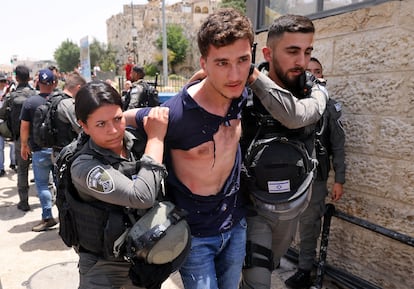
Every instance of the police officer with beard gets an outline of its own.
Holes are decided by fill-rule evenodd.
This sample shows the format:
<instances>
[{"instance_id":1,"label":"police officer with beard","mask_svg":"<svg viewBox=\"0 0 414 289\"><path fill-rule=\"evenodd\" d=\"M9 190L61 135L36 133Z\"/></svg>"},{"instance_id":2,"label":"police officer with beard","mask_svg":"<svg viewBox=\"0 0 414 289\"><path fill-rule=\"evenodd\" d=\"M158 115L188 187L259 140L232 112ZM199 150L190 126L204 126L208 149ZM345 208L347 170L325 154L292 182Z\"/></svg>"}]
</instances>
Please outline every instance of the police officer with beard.
<instances>
[{"instance_id":1,"label":"police officer with beard","mask_svg":"<svg viewBox=\"0 0 414 289\"><path fill-rule=\"evenodd\" d=\"M327 104L326 109L321 119L318 123L317 128L315 148L318 161L317 174L316 178L313 184L312 195L309 205L300 218L299 224L300 244L298 271L286 280L286 285L293 289L298 288L309 287L311 283L310 275L316 255L317 242L321 228L321 219L325 211L325 199L328 194L327 183L331 166L331 161L335 173L334 178L334 182L331 193L331 198L334 202L339 200L343 194L343 185L345 182L345 153L344 149L345 139L345 133L340 120L342 113L342 108L341 104L330 98ZM307 70L311 72L316 78L323 78L323 73L322 66L318 59L311 57Z\"/></svg>"},{"instance_id":2,"label":"police officer with beard","mask_svg":"<svg viewBox=\"0 0 414 289\"><path fill-rule=\"evenodd\" d=\"M253 95L252 105L247 107L243 113L242 120L243 137L241 141L242 150L247 153L245 159L246 171L247 193L251 201L251 210L248 218L246 256L241 288L246 289L270 289L272 271L279 265L280 259L286 252L295 235L300 215L305 209L308 204L311 194L311 185L316 166L314 158L314 146L316 122L323 112L308 110L303 106L306 113L303 117L303 124L307 120L318 116L315 122L300 128L289 126L286 121L270 117L268 112ZM315 88L311 85L320 81L305 71L310 60L310 56L313 49L313 40L315 29L311 20L305 17L297 15L285 15L276 19L269 28L267 42L263 50L264 59L268 62L260 67L276 84L292 93L294 97L303 100L308 99ZM300 170L304 175L292 175L282 181L265 180L261 182L263 186L260 189L258 180L265 174L270 174L268 170L277 169L278 165L271 164L268 168L250 178L251 170L247 161L249 159L251 139L259 140L269 138L273 136L281 140L289 140L292 146L280 144L271 156L276 160L285 158L287 161L293 150L288 153L283 149L295 147L305 149L305 156L292 164L294 168L302 166ZM319 84L317 88L327 94L326 88ZM278 202L277 197L288 195L282 202ZM254 159L255 166L260 157ZM255 120L257 125L251 125Z\"/></svg>"}]
</instances>

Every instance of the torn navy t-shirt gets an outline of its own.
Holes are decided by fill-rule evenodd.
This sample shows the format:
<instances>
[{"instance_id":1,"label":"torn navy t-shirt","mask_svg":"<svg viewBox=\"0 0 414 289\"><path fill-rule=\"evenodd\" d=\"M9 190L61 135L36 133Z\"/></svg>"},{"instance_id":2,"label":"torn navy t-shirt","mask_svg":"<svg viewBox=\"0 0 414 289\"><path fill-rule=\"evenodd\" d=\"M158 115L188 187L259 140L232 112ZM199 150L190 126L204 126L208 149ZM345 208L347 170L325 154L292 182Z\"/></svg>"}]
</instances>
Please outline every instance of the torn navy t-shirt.
<instances>
[{"instance_id":1,"label":"torn navy t-shirt","mask_svg":"<svg viewBox=\"0 0 414 289\"><path fill-rule=\"evenodd\" d=\"M241 111L246 102L247 96L246 88L238 99L233 99L225 117L212 114L200 107L188 93L187 88L196 83L192 83L185 86L182 91L161 105L169 108L169 123L165 143L167 151L166 158L166 164L168 172L167 183L167 197L178 206L188 211L187 219L193 236L211 236L229 230L243 218L246 212L243 199L239 192L240 184L240 171L242 158L240 148L237 151L233 168L221 191L215 195L207 196L194 195L176 176L172 168L169 150L174 149L188 150L210 141L214 141L214 135L219 129L219 125L230 125L230 119L241 119ZM143 130L142 120L148 113L151 108L145 108L137 111L136 118L138 129Z\"/></svg>"}]
</instances>

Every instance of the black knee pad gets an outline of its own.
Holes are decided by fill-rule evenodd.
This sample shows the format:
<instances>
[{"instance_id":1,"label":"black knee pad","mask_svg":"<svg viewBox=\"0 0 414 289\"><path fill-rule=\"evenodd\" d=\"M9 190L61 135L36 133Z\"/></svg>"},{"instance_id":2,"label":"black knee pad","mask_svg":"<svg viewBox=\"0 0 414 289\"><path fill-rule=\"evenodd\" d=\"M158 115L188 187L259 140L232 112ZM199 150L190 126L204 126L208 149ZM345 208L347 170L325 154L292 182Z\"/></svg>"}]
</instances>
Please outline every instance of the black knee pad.
<instances>
[{"instance_id":1,"label":"black knee pad","mask_svg":"<svg viewBox=\"0 0 414 289\"><path fill-rule=\"evenodd\" d=\"M255 267L261 267L266 268L270 271L272 272L275 268L274 267L274 259L272 250L261 245L254 243L253 242L249 240L246 244L246 255L245 260L243 265L243 269L249 269ZM259 255L264 258L259 258L252 255L255 254Z\"/></svg>"}]
</instances>

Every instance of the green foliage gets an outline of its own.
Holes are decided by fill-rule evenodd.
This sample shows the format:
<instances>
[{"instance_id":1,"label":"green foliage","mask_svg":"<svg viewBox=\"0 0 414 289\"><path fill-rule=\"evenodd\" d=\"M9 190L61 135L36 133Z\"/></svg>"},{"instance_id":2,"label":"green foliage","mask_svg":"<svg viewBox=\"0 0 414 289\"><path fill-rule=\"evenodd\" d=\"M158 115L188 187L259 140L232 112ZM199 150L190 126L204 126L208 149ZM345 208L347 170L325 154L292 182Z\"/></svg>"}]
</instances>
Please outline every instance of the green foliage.
<instances>
[{"instance_id":1,"label":"green foliage","mask_svg":"<svg viewBox=\"0 0 414 289\"><path fill-rule=\"evenodd\" d=\"M172 53L168 58L168 62L172 65L182 63L185 59L189 43L188 39L184 35L182 27L178 25L174 24L169 24L171 25L167 25L167 47ZM162 50L162 42L163 40L162 35L156 40L156 44L159 49ZM171 58L170 56L175 56Z\"/></svg>"},{"instance_id":2,"label":"green foliage","mask_svg":"<svg viewBox=\"0 0 414 289\"><path fill-rule=\"evenodd\" d=\"M146 75L151 76L155 76L158 72L159 74L159 68L158 70L157 64L153 63L149 64L148 64L144 66L144 70Z\"/></svg>"},{"instance_id":3,"label":"green foliage","mask_svg":"<svg viewBox=\"0 0 414 289\"><path fill-rule=\"evenodd\" d=\"M102 43L95 39L93 39L89 46L90 61L91 65L91 71L96 63L100 65L101 71L115 71L116 67L115 58L116 60L116 52L109 44L108 46L104 43ZM78 66L80 59L80 49L78 45L69 40L66 40L55 50L54 57L61 71L72 71Z\"/></svg>"},{"instance_id":4,"label":"green foliage","mask_svg":"<svg viewBox=\"0 0 414 289\"><path fill-rule=\"evenodd\" d=\"M100 58L99 63L102 71L115 71L116 69L116 50L111 47L113 46L108 45L106 48L106 49Z\"/></svg>"},{"instance_id":5,"label":"green foliage","mask_svg":"<svg viewBox=\"0 0 414 289\"><path fill-rule=\"evenodd\" d=\"M169 49L167 49L167 61L169 69L170 71L172 68L172 64L176 56L176 54L172 51ZM157 64L161 67L163 66L163 54L160 52L158 52L154 54L154 58Z\"/></svg>"},{"instance_id":6,"label":"green foliage","mask_svg":"<svg viewBox=\"0 0 414 289\"><path fill-rule=\"evenodd\" d=\"M100 60L101 60L101 56L105 53L106 48L103 43L101 43L94 38L92 42L89 45L89 53L90 59L91 69L97 64L101 65Z\"/></svg>"},{"instance_id":7,"label":"green foliage","mask_svg":"<svg viewBox=\"0 0 414 289\"><path fill-rule=\"evenodd\" d=\"M72 40L67 39L66 41L62 42L60 46L56 49L54 53L54 57L57 63L60 70L70 72L68 71L73 71L78 65L80 57L80 50L79 46L71 41Z\"/></svg>"},{"instance_id":8,"label":"green foliage","mask_svg":"<svg viewBox=\"0 0 414 289\"><path fill-rule=\"evenodd\" d=\"M115 60L116 58L116 51L110 46L98 41L95 38L89 46L91 69L98 63L102 71L114 71L116 68Z\"/></svg>"},{"instance_id":9,"label":"green foliage","mask_svg":"<svg viewBox=\"0 0 414 289\"><path fill-rule=\"evenodd\" d=\"M225 7L231 7L236 9L243 13L246 13L246 0L222 0L222 1L219 5L219 6L224 8Z\"/></svg>"},{"instance_id":10,"label":"green foliage","mask_svg":"<svg viewBox=\"0 0 414 289\"><path fill-rule=\"evenodd\" d=\"M176 80L185 81L186 79L185 77L175 74L170 74L169 77L170 80Z\"/></svg>"}]
</instances>

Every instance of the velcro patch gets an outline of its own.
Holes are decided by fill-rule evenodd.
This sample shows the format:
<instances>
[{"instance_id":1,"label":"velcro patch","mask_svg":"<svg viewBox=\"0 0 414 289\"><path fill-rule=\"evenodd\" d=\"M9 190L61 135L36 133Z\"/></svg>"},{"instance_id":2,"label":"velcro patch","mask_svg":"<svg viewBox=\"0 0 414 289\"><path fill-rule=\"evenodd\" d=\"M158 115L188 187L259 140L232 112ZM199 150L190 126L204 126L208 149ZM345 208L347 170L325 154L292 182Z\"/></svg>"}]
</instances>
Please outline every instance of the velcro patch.
<instances>
[{"instance_id":1,"label":"velcro patch","mask_svg":"<svg viewBox=\"0 0 414 289\"><path fill-rule=\"evenodd\" d=\"M113 180L110 174L102 167L98 165L90 170L88 174L86 179L87 185L88 188L96 192L106 194L113 192L115 188Z\"/></svg>"}]
</instances>

